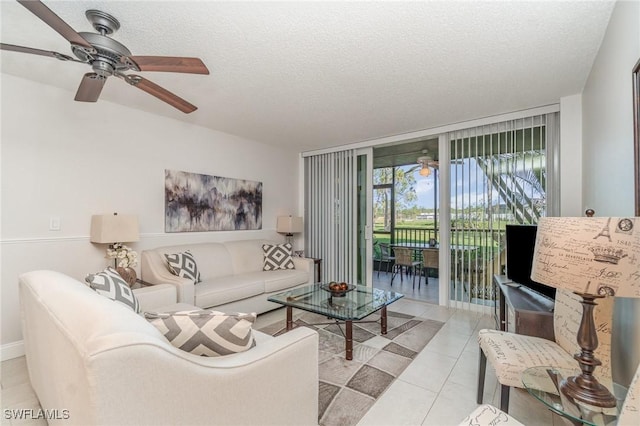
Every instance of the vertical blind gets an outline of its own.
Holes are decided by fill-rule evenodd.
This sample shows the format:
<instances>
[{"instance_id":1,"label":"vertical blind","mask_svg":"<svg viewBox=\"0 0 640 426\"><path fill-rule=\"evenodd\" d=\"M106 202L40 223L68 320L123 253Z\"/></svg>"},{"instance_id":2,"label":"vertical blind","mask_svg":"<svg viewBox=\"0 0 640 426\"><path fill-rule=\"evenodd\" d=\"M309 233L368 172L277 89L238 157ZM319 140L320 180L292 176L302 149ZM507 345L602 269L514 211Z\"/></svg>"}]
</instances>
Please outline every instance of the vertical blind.
<instances>
[{"instance_id":1,"label":"vertical blind","mask_svg":"<svg viewBox=\"0 0 640 426\"><path fill-rule=\"evenodd\" d=\"M468 308L477 305L491 305L495 299L495 291L492 281L493 274L502 274L505 262L505 224L536 224L540 216L555 215L559 212L558 187L553 177L557 176L559 127L558 112L454 131L447 134L451 160L450 167L451 203L450 209L451 283L450 299L452 306Z\"/></svg>"},{"instance_id":2,"label":"vertical blind","mask_svg":"<svg viewBox=\"0 0 640 426\"><path fill-rule=\"evenodd\" d=\"M356 282L357 248L357 156L354 149L305 157L304 161L305 185L305 251L307 256L323 259L321 265L323 281L333 281Z\"/></svg>"}]
</instances>

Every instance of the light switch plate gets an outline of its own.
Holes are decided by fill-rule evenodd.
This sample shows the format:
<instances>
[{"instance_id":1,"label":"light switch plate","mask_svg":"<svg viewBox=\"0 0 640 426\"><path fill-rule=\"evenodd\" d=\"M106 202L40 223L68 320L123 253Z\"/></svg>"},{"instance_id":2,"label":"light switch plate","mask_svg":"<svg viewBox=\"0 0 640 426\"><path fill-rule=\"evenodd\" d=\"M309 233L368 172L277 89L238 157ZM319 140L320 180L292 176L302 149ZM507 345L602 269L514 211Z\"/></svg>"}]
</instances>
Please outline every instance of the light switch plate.
<instances>
[{"instance_id":1,"label":"light switch plate","mask_svg":"<svg viewBox=\"0 0 640 426\"><path fill-rule=\"evenodd\" d=\"M60 231L61 227L61 222L59 217L51 217L50 220L49 230L54 231Z\"/></svg>"}]
</instances>

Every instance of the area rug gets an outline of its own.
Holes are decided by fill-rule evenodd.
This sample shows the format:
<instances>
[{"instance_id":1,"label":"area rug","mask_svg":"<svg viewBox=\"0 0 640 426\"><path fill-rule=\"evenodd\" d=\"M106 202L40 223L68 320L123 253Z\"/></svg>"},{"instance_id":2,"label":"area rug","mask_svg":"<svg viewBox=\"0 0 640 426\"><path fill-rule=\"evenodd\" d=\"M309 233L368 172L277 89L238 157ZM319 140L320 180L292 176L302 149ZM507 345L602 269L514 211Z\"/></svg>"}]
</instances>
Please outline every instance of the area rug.
<instances>
[{"instance_id":1,"label":"area rug","mask_svg":"<svg viewBox=\"0 0 640 426\"><path fill-rule=\"evenodd\" d=\"M311 325L317 323L330 322L325 316L304 312L295 322L296 326L310 327L319 333L319 425L324 426L343 426L356 425L373 404L412 361L440 329L444 323L416 317L388 310L388 334L381 336L379 322L353 323L353 360L347 362L345 355L344 325ZM286 332L284 321L260 329L260 331L274 336ZM379 314L372 314L366 320L379 321Z\"/></svg>"}]
</instances>

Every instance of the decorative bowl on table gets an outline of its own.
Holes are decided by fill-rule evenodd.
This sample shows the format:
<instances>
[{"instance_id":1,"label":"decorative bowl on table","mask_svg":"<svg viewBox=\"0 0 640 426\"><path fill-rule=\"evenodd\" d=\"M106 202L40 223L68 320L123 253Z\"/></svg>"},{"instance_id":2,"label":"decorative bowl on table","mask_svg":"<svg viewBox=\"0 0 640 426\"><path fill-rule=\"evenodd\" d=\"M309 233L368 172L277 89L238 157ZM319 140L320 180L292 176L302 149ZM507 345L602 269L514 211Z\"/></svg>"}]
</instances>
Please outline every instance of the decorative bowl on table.
<instances>
[{"instance_id":1,"label":"decorative bowl on table","mask_svg":"<svg viewBox=\"0 0 640 426\"><path fill-rule=\"evenodd\" d=\"M326 291L330 293L332 297L343 297L349 292L355 289L355 285L351 284L348 284L344 282L330 282L321 284L321 288Z\"/></svg>"}]
</instances>

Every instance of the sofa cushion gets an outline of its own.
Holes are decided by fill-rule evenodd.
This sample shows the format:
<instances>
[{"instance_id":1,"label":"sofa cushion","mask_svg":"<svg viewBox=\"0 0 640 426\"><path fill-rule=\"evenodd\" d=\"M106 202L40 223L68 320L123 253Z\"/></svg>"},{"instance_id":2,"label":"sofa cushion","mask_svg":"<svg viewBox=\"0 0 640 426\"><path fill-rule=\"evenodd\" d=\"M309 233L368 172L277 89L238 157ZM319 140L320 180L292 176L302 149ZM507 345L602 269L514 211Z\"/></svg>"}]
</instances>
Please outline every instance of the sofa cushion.
<instances>
[{"instance_id":1,"label":"sofa cushion","mask_svg":"<svg viewBox=\"0 0 640 426\"><path fill-rule=\"evenodd\" d=\"M263 244L264 260L263 270L266 271L285 270L296 269L292 259L292 246L288 243L275 245L269 244Z\"/></svg>"},{"instance_id":2,"label":"sofa cushion","mask_svg":"<svg viewBox=\"0 0 640 426\"><path fill-rule=\"evenodd\" d=\"M195 304L200 307L207 308L207 307L216 306L251 297L264 293L264 282L253 274L244 274L240 275L232 275L213 279L203 282L194 287L195 295Z\"/></svg>"},{"instance_id":3,"label":"sofa cushion","mask_svg":"<svg viewBox=\"0 0 640 426\"><path fill-rule=\"evenodd\" d=\"M195 258L191 252L187 250L185 252L169 254L164 254L165 258L166 258L169 270L175 275L181 277L191 279L196 284L200 282L201 278Z\"/></svg>"},{"instance_id":4,"label":"sofa cushion","mask_svg":"<svg viewBox=\"0 0 640 426\"><path fill-rule=\"evenodd\" d=\"M299 270L279 270L264 272L262 274L264 281L264 289L265 293L269 293L279 291L283 291L292 287L307 283L309 277L307 272Z\"/></svg>"},{"instance_id":5,"label":"sofa cushion","mask_svg":"<svg viewBox=\"0 0 640 426\"><path fill-rule=\"evenodd\" d=\"M117 272L113 267L107 267L104 271L94 274L90 274L86 276L85 280L90 287L98 293L110 299L123 305L137 313L140 312L139 303L133 292L127 283Z\"/></svg>"},{"instance_id":6,"label":"sofa cushion","mask_svg":"<svg viewBox=\"0 0 640 426\"><path fill-rule=\"evenodd\" d=\"M227 314L215 311L199 310L193 310L170 313L161 313L151 312L145 313L145 317L153 325L177 348L196 355L205 356L222 356L245 351L255 346L255 342L252 330L252 325L256 319L256 314Z\"/></svg>"},{"instance_id":7,"label":"sofa cushion","mask_svg":"<svg viewBox=\"0 0 640 426\"><path fill-rule=\"evenodd\" d=\"M233 274L237 275L247 273L261 271L263 270L263 253L262 244L278 244L274 242L266 240L259 240L247 240L229 241L223 243L230 256L233 272L224 275L229 275Z\"/></svg>"}]
</instances>

